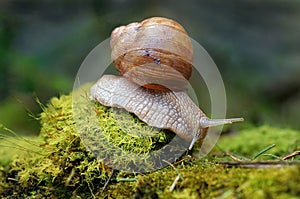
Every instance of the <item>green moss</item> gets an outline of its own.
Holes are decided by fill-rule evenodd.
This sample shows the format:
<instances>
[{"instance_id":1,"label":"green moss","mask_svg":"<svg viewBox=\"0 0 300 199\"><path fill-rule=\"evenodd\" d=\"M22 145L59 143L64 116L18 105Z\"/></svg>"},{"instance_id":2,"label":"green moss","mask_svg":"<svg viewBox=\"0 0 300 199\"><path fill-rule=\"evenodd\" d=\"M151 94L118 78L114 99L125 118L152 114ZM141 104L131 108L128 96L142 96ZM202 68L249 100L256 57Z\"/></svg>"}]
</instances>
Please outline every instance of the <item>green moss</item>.
<instances>
[{"instance_id":1,"label":"green moss","mask_svg":"<svg viewBox=\"0 0 300 199\"><path fill-rule=\"evenodd\" d=\"M177 175L177 171L169 167L163 169L146 175L141 175L137 176L138 180L136 183L130 183L124 182L111 185L108 190L102 197L108 196L114 198L121 195L120 199L128 197L135 198L284 198L298 198L300 192L300 188L298 185L300 181L300 167L296 166L281 168L255 169L235 168L227 168L222 165L214 164L209 161L201 160L190 162L184 162L176 168L182 177L176 184L175 189L171 192L169 190Z\"/></svg>"},{"instance_id":2,"label":"green moss","mask_svg":"<svg viewBox=\"0 0 300 199\"><path fill-rule=\"evenodd\" d=\"M219 147L224 150L227 151L240 154L245 156L252 157L261 150L268 146L273 144L277 145L266 153L270 153L274 155L282 157L295 151L300 149L300 132L295 130L287 129L281 129L272 127L265 125L257 128L246 129L238 133L238 135L232 136L223 136L221 140L218 143ZM300 160L297 156L296 158Z\"/></svg>"},{"instance_id":3,"label":"green moss","mask_svg":"<svg viewBox=\"0 0 300 199\"><path fill-rule=\"evenodd\" d=\"M12 147L12 143L15 143L16 141L16 139L7 137L8 138L0 138L0 149L1 147L0 154L0 166L4 166L7 165L19 155L26 155L27 152L25 151L23 151L18 148Z\"/></svg>"},{"instance_id":4,"label":"green moss","mask_svg":"<svg viewBox=\"0 0 300 199\"><path fill-rule=\"evenodd\" d=\"M160 168L167 163L162 161L162 158L168 161L173 161L184 153L186 149L181 143L187 143L178 137L174 138L175 134L169 131L151 127L140 120L134 115L129 113L123 109L115 108L109 108L89 99L88 95L89 85L87 85L82 87L73 94L73 109L76 126L82 141L88 150L97 157L96 158L117 169L122 170L140 172L146 172ZM161 155L163 153L169 155Z\"/></svg>"},{"instance_id":5,"label":"green moss","mask_svg":"<svg viewBox=\"0 0 300 199\"><path fill-rule=\"evenodd\" d=\"M10 165L7 173L3 172L2 175L5 180L0 185L0 194L13 195L20 195L20 197L28 196L33 194L42 197L55 196L64 198L68 198L74 196L81 196L88 197L92 195L92 191L91 184L96 189L104 185L111 170L100 162L95 159L93 155L86 151L76 131L72 115L72 96L63 96L61 97L52 99L41 115L41 132L40 136L44 141L39 143L42 150L39 154L34 153L30 153L25 156L18 156Z\"/></svg>"},{"instance_id":6,"label":"green moss","mask_svg":"<svg viewBox=\"0 0 300 199\"><path fill-rule=\"evenodd\" d=\"M40 146L38 150L32 148L32 152L19 155L8 165L0 166L0 195L4 197L17 198L111 198L299 198L300 192L300 165L277 168L254 169L236 168L229 168L224 165L214 163L224 157L217 148L208 156L200 160L195 160L186 156L176 164L176 170L169 166L162 169L144 174L136 173L125 173L115 172L106 190L102 193L102 188L111 173L111 169L97 155L103 152L108 148L98 148L98 154L89 153L100 146L84 146L82 140L88 136L88 143L94 143L89 138L94 138L96 143L100 142L105 144L109 142L117 148L125 153L133 152L139 154L145 154L143 162L147 161L147 154L151 151L158 149L172 138L167 132L158 131L147 126L131 114L124 114L121 110L108 108L87 99L85 95L83 99L91 105L96 116L95 124L92 118L82 118L81 123L88 122L87 129L79 134L72 113L72 95L52 98L47 107L43 107L43 112L40 116L42 141L34 142ZM219 145L224 150L248 156L252 156L270 144L277 143L276 147L269 152L281 156L299 149L299 132L262 126L262 127L245 130L234 136L222 138ZM100 138L93 134L87 135L96 123L101 125L102 133ZM179 172L181 176L173 191L169 190ZM139 132L148 133L145 140L140 137Z\"/></svg>"},{"instance_id":7,"label":"green moss","mask_svg":"<svg viewBox=\"0 0 300 199\"><path fill-rule=\"evenodd\" d=\"M174 137L174 133L154 128L147 125L132 114L128 114L124 109L110 108L104 106L96 102L98 120L102 130L102 133L117 146L123 150L130 151L137 153L143 153L151 151L156 149L168 142Z\"/></svg>"},{"instance_id":8,"label":"green moss","mask_svg":"<svg viewBox=\"0 0 300 199\"><path fill-rule=\"evenodd\" d=\"M10 169L8 174L2 174L8 179L14 179L11 181L4 181L0 190L4 191L7 186L12 187L12 190L18 190L27 194L33 190L41 189L37 187L45 187L43 194L47 195L51 189L59 190L64 189L59 195L64 194L67 198L81 190L84 196L92 195L92 190L103 186L107 179L110 173L110 169L102 163L103 157L107 158L105 161L113 160L115 164L136 166L136 164L148 166L149 169L154 167L151 163L149 152L158 148L169 142L175 135L171 132L157 129L149 127L144 123L138 120L134 115L126 113L120 109L114 110L103 106L98 103L90 101L86 95L86 90L81 89L79 95L84 96L80 102L83 102L84 109L96 113L97 122L92 124L93 118L88 117L89 113L80 112L79 116L86 114L80 120L85 128L79 130L86 130L78 134L74 119L73 118L72 95L62 96L59 98L52 98L47 107L42 106L43 110L40 116L41 129L40 136L43 141L39 142L41 151L37 153L33 149L32 152L26 155L18 155L10 165ZM111 157L111 153L106 152L111 149L105 144L109 144L123 152L117 158ZM133 155L138 154L140 158L133 157L128 159L125 153L133 153ZM103 132L100 134L95 129L98 125ZM76 189L72 192L70 192L71 187ZM31 146L23 147L30 150ZM123 131L126 130L130 129L130 133ZM84 138L85 143L81 142ZM140 137L141 134L145 136Z\"/></svg>"},{"instance_id":9,"label":"green moss","mask_svg":"<svg viewBox=\"0 0 300 199\"><path fill-rule=\"evenodd\" d=\"M0 124L0 149L1 147L0 154L0 166L5 166L9 164L12 161L19 156L26 156L30 153L34 152L38 153L42 149L38 146L40 142L41 144L41 140L39 137L33 136L29 136L23 137L19 136L16 134L11 130Z\"/></svg>"},{"instance_id":10,"label":"green moss","mask_svg":"<svg viewBox=\"0 0 300 199\"><path fill-rule=\"evenodd\" d=\"M177 168L184 180L179 180L174 191L170 193L169 189L177 175L177 172L169 168L164 169L140 178L137 184L135 193L134 193L137 198L152 198L156 196L159 198L290 198L299 196L300 192L300 187L296 185L300 183L300 167L293 167L278 169L279 168L259 169L225 168L220 165L216 165L199 161L187 166L183 164Z\"/></svg>"}]
</instances>

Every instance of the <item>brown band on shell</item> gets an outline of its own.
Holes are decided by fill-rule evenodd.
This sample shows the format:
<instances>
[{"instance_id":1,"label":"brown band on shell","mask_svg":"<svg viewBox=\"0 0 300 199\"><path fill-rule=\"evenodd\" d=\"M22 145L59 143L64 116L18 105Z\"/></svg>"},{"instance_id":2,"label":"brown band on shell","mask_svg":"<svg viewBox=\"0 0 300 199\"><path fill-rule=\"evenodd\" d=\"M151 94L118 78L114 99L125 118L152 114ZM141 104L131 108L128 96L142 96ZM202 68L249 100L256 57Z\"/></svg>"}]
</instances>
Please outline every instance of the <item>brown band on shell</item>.
<instances>
[{"instance_id":1,"label":"brown band on shell","mask_svg":"<svg viewBox=\"0 0 300 199\"><path fill-rule=\"evenodd\" d=\"M145 87L159 90L167 88L168 89L177 91L180 90L187 90L188 86L188 79L190 78L192 71L192 67L191 63L188 63L180 57L166 52L150 49L146 49L142 50L138 50L129 52L115 61L114 63L120 74L134 82Z\"/></svg>"}]
</instances>

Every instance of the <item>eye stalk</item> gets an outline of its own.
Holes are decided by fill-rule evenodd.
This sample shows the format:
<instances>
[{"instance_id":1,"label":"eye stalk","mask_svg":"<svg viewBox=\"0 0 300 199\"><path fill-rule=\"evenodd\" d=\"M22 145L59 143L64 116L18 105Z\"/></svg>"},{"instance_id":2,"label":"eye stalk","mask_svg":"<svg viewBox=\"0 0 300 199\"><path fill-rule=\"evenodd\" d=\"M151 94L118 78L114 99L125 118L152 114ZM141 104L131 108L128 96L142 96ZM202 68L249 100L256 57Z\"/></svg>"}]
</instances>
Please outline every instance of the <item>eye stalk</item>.
<instances>
[{"instance_id":1,"label":"eye stalk","mask_svg":"<svg viewBox=\"0 0 300 199\"><path fill-rule=\"evenodd\" d=\"M231 124L235 122L241 122L245 120L242 118L238 118L222 119L210 119L206 117L202 117L200 120L200 126L201 128L205 128L217 126L228 124Z\"/></svg>"}]
</instances>

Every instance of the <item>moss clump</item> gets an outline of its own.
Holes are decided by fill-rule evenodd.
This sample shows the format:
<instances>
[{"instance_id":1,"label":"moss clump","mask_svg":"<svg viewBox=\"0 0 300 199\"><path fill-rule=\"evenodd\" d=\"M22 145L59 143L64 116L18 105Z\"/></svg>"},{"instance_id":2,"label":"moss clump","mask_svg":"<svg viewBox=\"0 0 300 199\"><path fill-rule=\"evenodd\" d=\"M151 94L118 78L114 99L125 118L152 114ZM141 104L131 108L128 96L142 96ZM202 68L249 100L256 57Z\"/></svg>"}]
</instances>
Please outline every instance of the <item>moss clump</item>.
<instances>
[{"instance_id":1,"label":"moss clump","mask_svg":"<svg viewBox=\"0 0 300 199\"><path fill-rule=\"evenodd\" d=\"M198 161L188 165L184 164L177 167L178 171L181 175L183 179L178 181L174 191L170 193L169 189L178 173L170 168L163 169L154 173L141 177L136 185L134 194L135 198L280 198L297 198L300 193L300 188L298 185L300 182L300 167L298 166L286 168L253 169L231 168L224 168L224 166L212 164L208 162Z\"/></svg>"},{"instance_id":2,"label":"moss clump","mask_svg":"<svg viewBox=\"0 0 300 199\"><path fill-rule=\"evenodd\" d=\"M246 156L250 157L255 155L258 152L266 147L276 143L276 146L267 152L277 156L282 157L295 151L300 150L300 132L295 130L287 129L281 129L272 127L265 125L257 128L253 128L242 130L244 131L239 132L237 136L223 136L221 140L220 140L218 144L221 149ZM296 157L299 161L300 157Z\"/></svg>"},{"instance_id":3,"label":"moss clump","mask_svg":"<svg viewBox=\"0 0 300 199\"><path fill-rule=\"evenodd\" d=\"M144 153L152 151L160 148L170 141L174 136L175 134L171 132L166 130L162 130L155 128L149 126L143 122L140 121L137 117L132 114L127 112L123 109L111 108L104 106L97 102L95 102L97 115L99 119L98 120L101 127L102 132L106 138L112 141L114 145L126 151L130 151L136 153Z\"/></svg>"},{"instance_id":4,"label":"moss clump","mask_svg":"<svg viewBox=\"0 0 300 199\"><path fill-rule=\"evenodd\" d=\"M72 100L71 96L63 96L61 97L52 99L41 115L41 132L40 137L44 139L40 144L40 150L38 155L33 151L25 156L18 156L2 174L4 180L0 185L0 194L7 196L17 196L23 198L30 196L39 197L47 197L68 198L76 196L85 198L92 196L92 189L98 189L102 187L106 181L111 170L101 162L96 160L93 155L87 152L76 131L72 115Z\"/></svg>"},{"instance_id":5,"label":"moss clump","mask_svg":"<svg viewBox=\"0 0 300 199\"><path fill-rule=\"evenodd\" d=\"M119 170L139 172L148 172L162 167L167 164L163 160L171 162L180 157L186 150L188 143L177 136L172 132L162 129L154 128L149 126L140 120L134 115L129 113L123 109L115 108L109 108L89 99L88 95L89 85L85 85L73 93L73 110L75 121L75 125L79 135L83 143L90 152L96 156L96 158L104 162L108 165Z\"/></svg>"}]
</instances>

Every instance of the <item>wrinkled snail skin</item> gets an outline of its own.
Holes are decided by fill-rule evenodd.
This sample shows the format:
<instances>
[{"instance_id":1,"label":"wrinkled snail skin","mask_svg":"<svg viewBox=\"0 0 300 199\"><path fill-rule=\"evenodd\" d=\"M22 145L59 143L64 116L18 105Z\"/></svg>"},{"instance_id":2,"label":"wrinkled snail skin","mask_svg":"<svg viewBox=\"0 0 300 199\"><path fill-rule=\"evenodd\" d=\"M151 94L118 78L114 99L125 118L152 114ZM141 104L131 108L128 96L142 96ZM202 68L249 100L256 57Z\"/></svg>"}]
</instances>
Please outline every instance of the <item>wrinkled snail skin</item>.
<instances>
[{"instance_id":1,"label":"wrinkled snail skin","mask_svg":"<svg viewBox=\"0 0 300 199\"><path fill-rule=\"evenodd\" d=\"M197 107L185 93L180 91L178 92L155 90L145 88L133 83L122 77L108 75L104 75L91 89L91 97L95 99L106 106L123 108L130 112L134 113L137 117L149 125L158 128L168 129L174 132L181 137L191 142L194 137L199 137L199 126L200 118L205 116L201 110Z\"/></svg>"},{"instance_id":2,"label":"wrinkled snail skin","mask_svg":"<svg viewBox=\"0 0 300 199\"><path fill-rule=\"evenodd\" d=\"M185 92L181 91L175 92L176 91L155 90L142 87L122 77L110 75L104 75L92 87L90 91L91 98L106 106L122 108L135 114L140 119L149 125L154 127L171 130L180 137L191 142L189 149L191 149L194 143L199 139L203 139L205 138L208 127L213 126L230 123L243 120L240 118L233 119L211 120L206 117L204 113L196 106Z\"/></svg>"}]
</instances>

